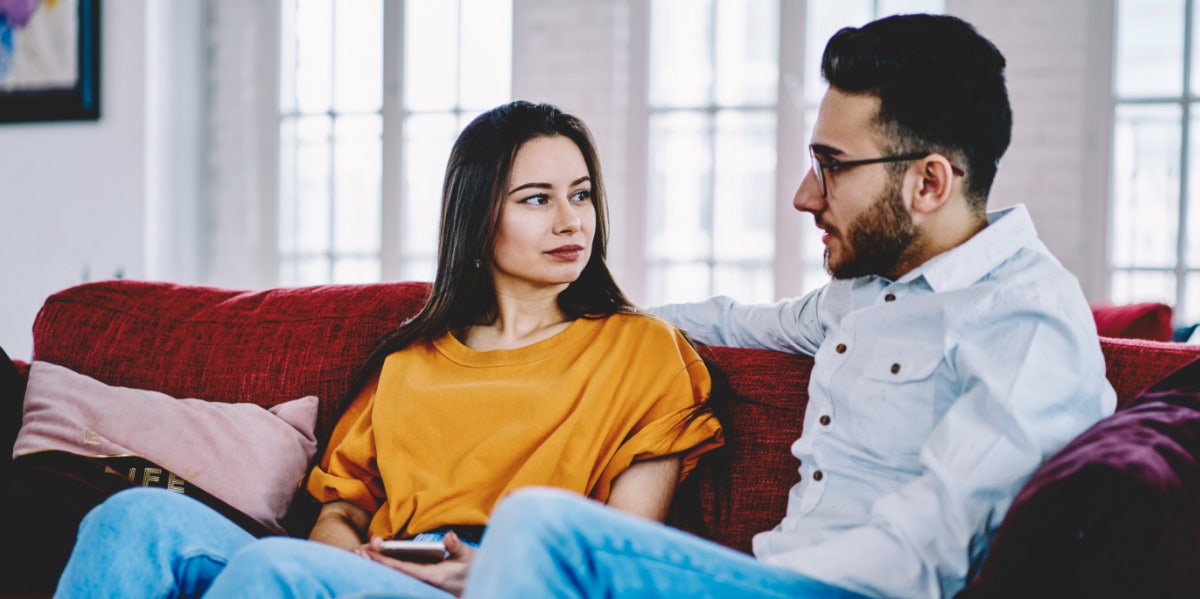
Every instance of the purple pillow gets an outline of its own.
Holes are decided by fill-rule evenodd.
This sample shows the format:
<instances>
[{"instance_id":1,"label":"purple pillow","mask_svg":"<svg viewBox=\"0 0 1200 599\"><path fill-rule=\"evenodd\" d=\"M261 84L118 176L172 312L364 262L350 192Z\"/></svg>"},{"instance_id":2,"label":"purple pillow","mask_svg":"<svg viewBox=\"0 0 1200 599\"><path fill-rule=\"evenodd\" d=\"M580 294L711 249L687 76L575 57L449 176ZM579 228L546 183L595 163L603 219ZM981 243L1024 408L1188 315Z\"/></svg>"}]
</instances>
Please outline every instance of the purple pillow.
<instances>
[{"instance_id":1,"label":"purple pillow","mask_svg":"<svg viewBox=\"0 0 1200 599\"><path fill-rule=\"evenodd\" d=\"M1193 563L1200 554L1200 437L1200 360L1195 360L1166 380L1181 383L1175 387L1160 384L1130 405L1082 433L1036 472L1014 501L991 544L989 554L978 574L958 598L1038 596L1071 597L1160 597L1193 596L1200 587L1200 569Z\"/></svg>"}]
</instances>

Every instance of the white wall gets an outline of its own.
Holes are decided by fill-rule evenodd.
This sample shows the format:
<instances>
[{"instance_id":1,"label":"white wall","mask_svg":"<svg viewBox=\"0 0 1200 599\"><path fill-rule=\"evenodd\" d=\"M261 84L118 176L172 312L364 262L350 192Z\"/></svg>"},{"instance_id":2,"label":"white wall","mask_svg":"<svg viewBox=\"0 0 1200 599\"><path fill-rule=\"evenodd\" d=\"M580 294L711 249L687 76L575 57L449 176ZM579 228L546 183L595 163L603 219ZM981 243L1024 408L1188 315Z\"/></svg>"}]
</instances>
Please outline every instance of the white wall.
<instances>
[{"instance_id":1,"label":"white wall","mask_svg":"<svg viewBox=\"0 0 1200 599\"><path fill-rule=\"evenodd\" d=\"M642 226L643 205L630 199L643 197L643 181L629 178L640 170L630 168L631 161L645 160L644 127L632 124L645 117L644 106L630 101L631 96L645 93L645 66L638 63L635 45L642 36L635 28L645 26L648 11L640 0L514 0L514 31L523 33L513 35L513 98L551 103L583 120L594 135L606 186L611 221L608 254L609 266L629 297L641 299L643 272L638 257L644 254L641 247L632 245L641 237L628 235L629 228Z\"/></svg>"},{"instance_id":2,"label":"white wall","mask_svg":"<svg viewBox=\"0 0 1200 599\"><path fill-rule=\"evenodd\" d=\"M215 220L206 201L209 194L208 159L210 147L208 113L209 94L208 65L208 2L174 2L150 0L146 3L147 17L145 32L146 76L142 86L147 105L143 118L146 142L144 163L146 186L144 197L145 219L145 278L170 280L183 283L204 283L210 256L209 234Z\"/></svg>"},{"instance_id":3,"label":"white wall","mask_svg":"<svg viewBox=\"0 0 1200 599\"><path fill-rule=\"evenodd\" d=\"M197 234L193 228L204 146L194 133L204 129L198 112L205 74L196 72L195 55L181 61L177 45L203 43L203 19L187 21L201 3L184 3L178 8L152 0L126 0L104 3L101 18L101 120L0 126L0 244L6 258L0 262L0 344L11 357L28 360L32 357L31 326L46 296L82 281L122 277L191 279L198 271Z\"/></svg>"},{"instance_id":4,"label":"white wall","mask_svg":"<svg viewBox=\"0 0 1200 599\"><path fill-rule=\"evenodd\" d=\"M101 24L101 121L0 126L0 165L4 172L0 235L7 259L0 263L0 277L5 289L0 295L0 343L13 358L30 358L32 320L47 294L88 279L109 278L122 271L126 277L142 277L144 255L143 228L145 108L144 87L145 72L144 45L145 11L141 2L105 3Z\"/></svg>"},{"instance_id":5,"label":"white wall","mask_svg":"<svg viewBox=\"0 0 1200 599\"><path fill-rule=\"evenodd\" d=\"M1002 162L989 202L993 208L1025 202L1045 243L1070 272L1075 273L1089 298L1106 298L1108 288L1107 259L1108 199L1112 121L1111 72L1113 5L1107 1L1081 0L1007 0L1001 3L982 0L947 0L947 11L971 22L1004 53L1008 64L1006 72L1014 114L1013 141Z\"/></svg>"}]
</instances>

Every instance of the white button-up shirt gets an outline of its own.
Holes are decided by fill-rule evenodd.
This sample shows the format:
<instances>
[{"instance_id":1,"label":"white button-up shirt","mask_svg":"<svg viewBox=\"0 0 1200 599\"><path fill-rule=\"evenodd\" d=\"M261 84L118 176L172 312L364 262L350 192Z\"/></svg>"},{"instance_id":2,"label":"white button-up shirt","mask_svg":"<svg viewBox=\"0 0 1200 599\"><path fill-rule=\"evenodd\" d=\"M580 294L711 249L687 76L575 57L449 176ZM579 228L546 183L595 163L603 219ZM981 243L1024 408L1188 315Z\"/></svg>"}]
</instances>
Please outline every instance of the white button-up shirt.
<instances>
[{"instance_id":1,"label":"white button-up shirt","mask_svg":"<svg viewBox=\"0 0 1200 599\"><path fill-rule=\"evenodd\" d=\"M1044 461L1082 431L1115 409L1115 393L1108 382L1092 314L1077 282L1041 244L1025 207L1019 206L988 214L989 225L962 245L933 258L895 281L875 276L833 281L808 295L770 305L740 305L725 297L650 310L689 332L699 343L804 353L815 356L802 437L792 445L802 480L790 490L786 518L773 530L755 535L753 552L760 560L863 593L891 597L947 597L961 589L1022 485Z\"/></svg>"}]
</instances>

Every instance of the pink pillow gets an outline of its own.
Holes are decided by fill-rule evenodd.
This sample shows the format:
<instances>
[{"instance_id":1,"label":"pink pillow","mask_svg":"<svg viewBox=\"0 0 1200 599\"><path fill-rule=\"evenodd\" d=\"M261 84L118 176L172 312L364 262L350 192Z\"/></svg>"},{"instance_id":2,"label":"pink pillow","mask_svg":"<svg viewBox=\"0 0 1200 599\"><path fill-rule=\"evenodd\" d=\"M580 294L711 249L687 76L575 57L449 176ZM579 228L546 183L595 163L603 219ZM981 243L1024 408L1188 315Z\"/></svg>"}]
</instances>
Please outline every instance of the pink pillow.
<instances>
[{"instance_id":1,"label":"pink pillow","mask_svg":"<svg viewBox=\"0 0 1200 599\"><path fill-rule=\"evenodd\" d=\"M13 451L14 457L43 450L59 450L87 456L137 455L154 462L281 534L284 530L281 522L316 451L315 426L319 402L317 396L306 396L265 409L252 403L221 403L195 399L176 399L159 392L111 386L49 362L35 361L31 365L21 426Z\"/></svg>"}]
</instances>

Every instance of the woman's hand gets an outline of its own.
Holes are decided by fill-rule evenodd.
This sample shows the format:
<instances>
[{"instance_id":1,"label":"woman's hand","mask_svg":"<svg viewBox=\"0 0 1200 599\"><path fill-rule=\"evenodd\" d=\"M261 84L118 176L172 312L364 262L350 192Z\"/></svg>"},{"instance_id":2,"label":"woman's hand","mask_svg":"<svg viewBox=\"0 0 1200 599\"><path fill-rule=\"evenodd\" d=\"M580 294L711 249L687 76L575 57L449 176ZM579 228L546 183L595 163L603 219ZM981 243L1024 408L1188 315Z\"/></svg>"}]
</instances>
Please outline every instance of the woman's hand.
<instances>
[{"instance_id":1,"label":"woman's hand","mask_svg":"<svg viewBox=\"0 0 1200 599\"><path fill-rule=\"evenodd\" d=\"M433 564L427 564L390 558L381 552L382 537L373 536L370 541L353 551L372 560L402 572L459 597L463 591L469 566L476 551L464 543L453 531L446 533L442 541L449 556L444 560Z\"/></svg>"}]
</instances>

